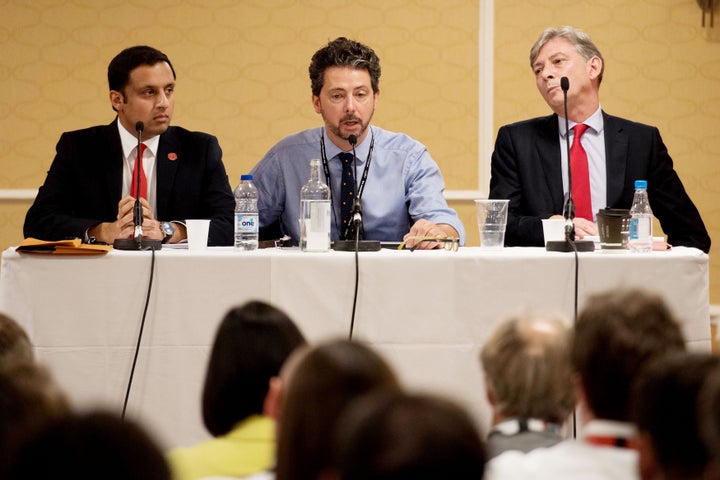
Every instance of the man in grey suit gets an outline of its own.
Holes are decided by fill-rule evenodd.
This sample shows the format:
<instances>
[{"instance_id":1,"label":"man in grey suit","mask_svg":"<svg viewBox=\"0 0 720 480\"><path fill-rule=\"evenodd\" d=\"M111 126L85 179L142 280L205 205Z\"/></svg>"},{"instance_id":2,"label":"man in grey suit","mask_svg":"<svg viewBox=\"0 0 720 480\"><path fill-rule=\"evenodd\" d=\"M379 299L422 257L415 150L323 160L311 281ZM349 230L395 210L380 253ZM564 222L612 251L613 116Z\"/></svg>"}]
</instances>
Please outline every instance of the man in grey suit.
<instances>
[{"instance_id":1,"label":"man in grey suit","mask_svg":"<svg viewBox=\"0 0 720 480\"><path fill-rule=\"evenodd\" d=\"M44 240L59 240L78 237L88 242L101 242L112 244L117 238L128 238L134 234L133 208L137 194L132 193L136 175L133 171L137 158L137 124L144 123L141 139L146 147L141 155L145 188L140 194L143 212L142 237L175 243L186 238L184 221L189 218L211 219L208 245L232 245L234 201L217 139L210 135L170 126L174 108L175 70L165 54L149 46L136 46L122 50L108 66L109 99L118 116L112 123L62 134L56 148L57 153L45 181L25 218L24 235Z\"/></svg>"},{"instance_id":2,"label":"man in grey suit","mask_svg":"<svg viewBox=\"0 0 720 480\"><path fill-rule=\"evenodd\" d=\"M500 127L492 157L490 198L510 199L506 241L508 246L540 246L544 244L541 219L562 216L568 189L564 97L559 80L566 76L569 81L567 114L572 138L575 124L588 125L581 142L587 154L591 203L590 216L574 218L576 238L598 234L594 218L600 208L630 208L634 192L634 180L647 180L651 206L670 244L695 247L707 253L710 248L710 238L698 211L682 185L657 128L608 115L600 107L599 90L604 68L603 57L588 35L572 27L544 30L530 52L530 61L536 80L536 87L555 114Z\"/></svg>"}]
</instances>

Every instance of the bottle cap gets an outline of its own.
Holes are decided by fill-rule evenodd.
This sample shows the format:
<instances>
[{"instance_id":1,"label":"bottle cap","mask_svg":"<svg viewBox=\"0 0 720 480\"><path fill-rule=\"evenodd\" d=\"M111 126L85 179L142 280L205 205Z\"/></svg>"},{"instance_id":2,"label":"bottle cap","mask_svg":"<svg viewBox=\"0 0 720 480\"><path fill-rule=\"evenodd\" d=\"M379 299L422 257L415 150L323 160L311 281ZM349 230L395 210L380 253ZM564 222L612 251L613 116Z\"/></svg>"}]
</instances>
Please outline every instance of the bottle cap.
<instances>
[{"instance_id":1,"label":"bottle cap","mask_svg":"<svg viewBox=\"0 0 720 480\"><path fill-rule=\"evenodd\" d=\"M645 180L635 180L634 185L636 190L637 189L646 189L647 187L647 181Z\"/></svg>"},{"instance_id":2,"label":"bottle cap","mask_svg":"<svg viewBox=\"0 0 720 480\"><path fill-rule=\"evenodd\" d=\"M241 176L241 181L252 180L253 180L253 175L249 174L244 174L242 175Z\"/></svg>"}]
</instances>

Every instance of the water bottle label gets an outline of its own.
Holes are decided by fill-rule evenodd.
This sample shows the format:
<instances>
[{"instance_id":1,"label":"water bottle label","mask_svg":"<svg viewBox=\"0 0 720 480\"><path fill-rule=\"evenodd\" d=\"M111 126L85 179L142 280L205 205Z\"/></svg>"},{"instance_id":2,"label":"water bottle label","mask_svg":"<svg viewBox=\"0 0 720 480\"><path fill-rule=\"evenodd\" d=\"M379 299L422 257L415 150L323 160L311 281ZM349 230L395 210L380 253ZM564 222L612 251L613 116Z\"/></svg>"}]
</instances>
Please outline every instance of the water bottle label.
<instances>
[{"instance_id":1,"label":"water bottle label","mask_svg":"<svg viewBox=\"0 0 720 480\"><path fill-rule=\"evenodd\" d=\"M248 214L236 213L236 228L238 233L247 234L258 234L259 230L259 223L258 214Z\"/></svg>"}]
</instances>

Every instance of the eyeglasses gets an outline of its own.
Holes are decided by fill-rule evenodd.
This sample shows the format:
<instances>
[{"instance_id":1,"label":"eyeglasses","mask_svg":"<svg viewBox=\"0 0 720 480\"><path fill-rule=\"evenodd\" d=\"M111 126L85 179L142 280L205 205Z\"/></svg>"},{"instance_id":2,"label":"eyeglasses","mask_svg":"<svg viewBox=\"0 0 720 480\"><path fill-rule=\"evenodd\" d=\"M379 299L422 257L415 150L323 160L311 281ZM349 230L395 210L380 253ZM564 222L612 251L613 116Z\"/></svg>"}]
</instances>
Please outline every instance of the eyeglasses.
<instances>
[{"instance_id":1,"label":"eyeglasses","mask_svg":"<svg viewBox=\"0 0 720 480\"><path fill-rule=\"evenodd\" d=\"M440 243L445 250L457 252L459 248L459 238L455 237L445 238L447 237L432 237L415 236L406 238L398 247L398 250L406 249L406 242L410 240L415 240L414 246L409 248L410 252L416 250L421 243L427 242Z\"/></svg>"}]
</instances>

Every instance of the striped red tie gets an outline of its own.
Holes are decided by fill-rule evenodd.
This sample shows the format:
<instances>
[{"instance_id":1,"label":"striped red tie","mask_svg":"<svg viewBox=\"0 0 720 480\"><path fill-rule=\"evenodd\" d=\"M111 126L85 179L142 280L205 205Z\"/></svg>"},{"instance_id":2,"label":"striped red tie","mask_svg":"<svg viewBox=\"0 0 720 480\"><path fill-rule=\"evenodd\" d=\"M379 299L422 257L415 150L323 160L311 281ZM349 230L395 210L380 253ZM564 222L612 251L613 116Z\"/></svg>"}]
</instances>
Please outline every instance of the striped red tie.
<instances>
[{"instance_id":1,"label":"striped red tie","mask_svg":"<svg viewBox=\"0 0 720 480\"><path fill-rule=\"evenodd\" d=\"M575 216L587 219L593 221L591 196L587 153L581 143L581 137L588 127L588 125L582 124L576 124L573 128L575 133L572 145L570 151L570 156L572 191L572 195L575 206Z\"/></svg>"},{"instance_id":2,"label":"striped red tie","mask_svg":"<svg viewBox=\"0 0 720 480\"><path fill-rule=\"evenodd\" d=\"M143 142L140 145L140 152L136 159L134 166L132 175L131 188L131 196L137 199L137 187L138 169L140 169L140 198L144 198L147 199L147 182L145 173L142 164L142 160L143 156L146 146Z\"/></svg>"}]
</instances>

